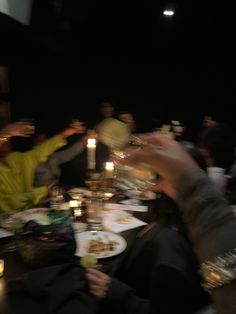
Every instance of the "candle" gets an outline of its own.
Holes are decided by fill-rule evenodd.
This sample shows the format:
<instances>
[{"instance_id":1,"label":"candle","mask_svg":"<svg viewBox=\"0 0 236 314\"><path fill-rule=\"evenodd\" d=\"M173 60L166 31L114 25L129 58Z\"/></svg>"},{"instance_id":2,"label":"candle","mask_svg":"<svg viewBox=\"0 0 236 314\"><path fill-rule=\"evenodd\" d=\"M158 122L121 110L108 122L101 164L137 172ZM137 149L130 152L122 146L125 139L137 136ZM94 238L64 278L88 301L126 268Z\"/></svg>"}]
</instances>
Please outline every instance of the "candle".
<instances>
[{"instance_id":1,"label":"candle","mask_svg":"<svg viewBox=\"0 0 236 314\"><path fill-rule=\"evenodd\" d=\"M71 200L69 203L70 208L77 208L78 206L79 205L77 200Z\"/></svg>"},{"instance_id":2,"label":"candle","mask_svg":"<svg viewBox=\"0 0 236 314\"><path fill-rule=\"evenodd\" d=\"M87 147L88 169L92 170L96 168L96 158L95 160L96 152L96 139L92 138L89 138L87 142Z\"/></svg>"},{"instance_id":3,"label":"candle","mask_svg":"<svg viewBox=\"0 0 236 314\"><path fill-rule=\"evenodd\" d=\"M81 209L75 209L74 212L75 219L77 217L79 217L83 214L82 213Z\"/></svg>"},{"instance_id":4,"label":"candle","mask_svg":"<svg viewBox=\"0 0 236 314\"><path fill-rule=\"evenodd\" d=\"M107 177L112 178L114 173L114 163L112 162L106 162L105 166L105 170L107 175Z\"/></svg>"},{"instance_id":5,"label":"candle","mask_svg":"<svg viewBox=\"0 0 236 314\"><path fill-rule=\"evenodd\" d=\"M2 277L4 273L4 260L0 259L0 277Z\"/></svg>"}]
</instances>

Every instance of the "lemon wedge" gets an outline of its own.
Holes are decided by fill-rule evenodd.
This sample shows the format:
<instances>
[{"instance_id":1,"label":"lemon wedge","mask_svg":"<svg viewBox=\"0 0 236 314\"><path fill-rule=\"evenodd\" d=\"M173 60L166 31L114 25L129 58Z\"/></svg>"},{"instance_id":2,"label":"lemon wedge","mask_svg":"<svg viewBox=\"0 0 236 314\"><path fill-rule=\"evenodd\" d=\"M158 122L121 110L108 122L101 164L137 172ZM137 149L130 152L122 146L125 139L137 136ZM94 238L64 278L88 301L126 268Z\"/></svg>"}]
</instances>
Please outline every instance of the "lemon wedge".
<instances>
[{"instance_id":1,"label":"lemon wedge","mask_svg":"<svg viewBox=\"0 0 236 314\"><path fill-rule=\"evenodd\" d=\"M95 255L89 254L87 255L85 255L80 258L80 265L85 268L87 268L95 266L97 263L97 259Z\"/></svg>"}]
</instances>

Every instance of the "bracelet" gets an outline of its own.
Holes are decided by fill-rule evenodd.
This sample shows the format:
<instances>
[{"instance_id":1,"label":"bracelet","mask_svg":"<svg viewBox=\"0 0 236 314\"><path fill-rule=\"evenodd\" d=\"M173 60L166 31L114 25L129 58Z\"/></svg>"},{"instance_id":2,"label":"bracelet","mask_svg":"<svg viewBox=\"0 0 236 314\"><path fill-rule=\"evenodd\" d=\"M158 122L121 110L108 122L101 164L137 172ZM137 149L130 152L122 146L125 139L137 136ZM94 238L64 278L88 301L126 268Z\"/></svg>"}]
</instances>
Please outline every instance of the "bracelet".
<instances>
[{"instance_id":1,"label":"bracelet","mask_svg":"<svg viewBox=\"0 0 236 314\"><path fill-rule=\"evenodd\" d=\"M236 280L236 249L233 249L233 251L225 254L224 256L215 258L215 260L213 261L207 261L201 264L201 270L200 272L204 279L204 281L202 285L205 290L209 292L215 288L219 288L225 285L230 283L231 281Z\"/></svg>"}]
</instances>

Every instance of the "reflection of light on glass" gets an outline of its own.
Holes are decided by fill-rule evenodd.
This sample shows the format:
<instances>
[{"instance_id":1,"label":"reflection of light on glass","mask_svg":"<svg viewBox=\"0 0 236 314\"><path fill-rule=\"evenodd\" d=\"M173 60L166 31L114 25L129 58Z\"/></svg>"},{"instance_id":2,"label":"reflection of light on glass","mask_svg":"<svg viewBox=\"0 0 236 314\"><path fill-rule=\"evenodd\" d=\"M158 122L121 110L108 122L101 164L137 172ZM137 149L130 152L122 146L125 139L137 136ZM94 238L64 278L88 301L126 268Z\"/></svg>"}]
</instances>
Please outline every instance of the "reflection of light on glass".
<instances>
[{"instance_id":1,"label":"reflection of light on glass","mask_svg":"<svg viewBox=\"0 0 236 314\"><path fill-rule=\"evenodd\" d=\"M163 15L168 16L173 16L175 12L173 12L175 11L171 9L167 9L163 11Z\"/></svg>"},{"instance_id":2,"label":"reflection of light on glass","mask_svg":"<svg viewBox=\"0 0 236 314\"><path fill-rule=\"evenodd\" d=\"M89 138L87 142L87 147L88 169L95 169L96 167L96 162L95 158L96 150L96 139L92 138Z\"/></svg>"},{"instance_id":3,"label":"reflection of light on glass","mask_svg":"<svg viewBox=\"0 0 236 314\"><path fill-rule=\"evenodd\" d=\"M2 277L4 273L4 260L0 259L0 277Z\"/></svg>"}]
</instances>

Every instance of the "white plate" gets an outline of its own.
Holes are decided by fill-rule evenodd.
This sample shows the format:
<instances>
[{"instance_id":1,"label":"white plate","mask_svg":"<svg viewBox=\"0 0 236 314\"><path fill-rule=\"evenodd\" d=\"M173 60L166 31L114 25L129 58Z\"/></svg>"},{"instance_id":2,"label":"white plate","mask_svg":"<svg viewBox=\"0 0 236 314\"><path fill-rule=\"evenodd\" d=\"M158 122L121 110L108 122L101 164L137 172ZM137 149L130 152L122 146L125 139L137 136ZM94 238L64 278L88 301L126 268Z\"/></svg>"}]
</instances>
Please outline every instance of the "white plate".
<instances>
[{"instance_id":1,"label":"white plate","mask_svg":"<svg viewBox=\"0 0 236 314\"><path fill-rule=\"evenodd\" d=\"M95 234L94 234L90 231L85 231L87 232L77 233L75 236L77 245L77 249L75 253L75 255L80 257L91 253L88 253L88 249L89 241L92 239L100 238L105 242L109 240L116 241L117 243L112 251L108 251L97 254L94 254L98 259L103 258L111 257L119 254L125 250L127 245L127 243L125 239L119 235L113 233L101 231L99 231Z\"/></svg>"},{"instance_id":2,"label":"white plate","mask_svg":"<svg viewBox=\"0 0 236 314\"><path fill-rule=\"evenodd\" d=\"M32 209L24 210L11 215L1 223L2 226L6 228L8 228L13 225L19 223L25 223L30 220L34 219L36 221L41 224L50 224L50 220L48 216L46 215L48 210L48 208L34 208Z\"/></svg>"},{"instance_id":3,"label":"white plate","mask_svg":"<svg viewBox=\"0 0 236 314\"><path fill-rule=\"evenodd\" d=\"M141 191L133 190L128 190L126 193L126 194L128 197L140 200L152 200L156 199L156 194L154 192L148 191L143 191L145 192Z\"/></svg>"}]
</instances>

